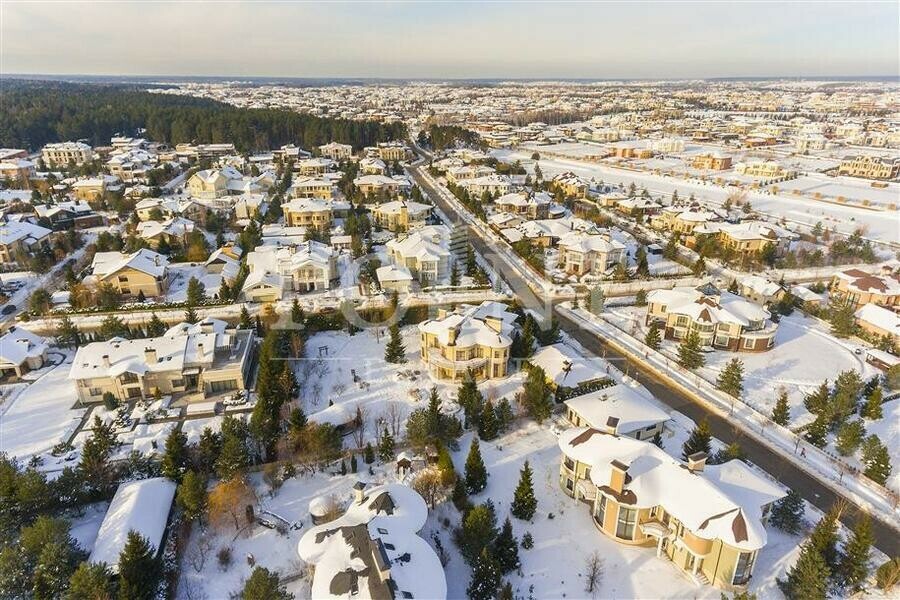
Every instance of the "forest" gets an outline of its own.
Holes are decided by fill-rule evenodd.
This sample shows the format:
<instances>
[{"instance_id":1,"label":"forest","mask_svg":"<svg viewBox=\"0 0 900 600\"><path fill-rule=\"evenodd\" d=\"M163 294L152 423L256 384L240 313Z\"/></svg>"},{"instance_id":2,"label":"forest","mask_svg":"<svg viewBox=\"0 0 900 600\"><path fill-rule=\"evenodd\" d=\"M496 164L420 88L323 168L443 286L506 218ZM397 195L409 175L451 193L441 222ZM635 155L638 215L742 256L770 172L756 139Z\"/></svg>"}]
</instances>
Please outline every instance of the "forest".
<instances>
[{"instance_id":1,"label":"forest","mask_svg":"<svg viewBox=\"0 0 900 600\"><path fill-rule=\"evenodd\" d=\"M84 140L95 146L108 144L111 137L116 135L135 136L141 128L147 130L140 135L154 141L170 143L234 143L238 151L247 152L266 150L290 143L309 149L333 141L351 144L355 150L384 141L403 138L406 134L405 124L323 118L279 109L253 109L236 107L212 100L149 92L136 86L43 82L4 79L0 95L0 146L36 150L50 142Z\"/></svg>"}]
</instances>

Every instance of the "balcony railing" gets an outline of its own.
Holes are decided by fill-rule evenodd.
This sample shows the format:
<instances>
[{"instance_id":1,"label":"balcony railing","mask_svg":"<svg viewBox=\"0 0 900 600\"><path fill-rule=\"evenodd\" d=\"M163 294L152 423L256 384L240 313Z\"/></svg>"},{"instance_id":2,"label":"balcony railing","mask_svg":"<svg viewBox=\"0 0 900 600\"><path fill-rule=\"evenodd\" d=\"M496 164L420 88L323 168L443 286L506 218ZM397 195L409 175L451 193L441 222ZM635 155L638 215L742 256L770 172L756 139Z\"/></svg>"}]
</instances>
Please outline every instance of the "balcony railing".
<instances>
[{"instance_id":1,"label":"balcony railing","mask_svg":"<svg viewBox=\"0 0 900 600\"><path fill-rule=\"evenodd\" d=\"M479 357L466 360L452 360L445 357L437 350L429 350L428 355L428 363L439 367L458 370L473 369L479 368L487 363L487 359Z\"/></svg>"}]
</instances>

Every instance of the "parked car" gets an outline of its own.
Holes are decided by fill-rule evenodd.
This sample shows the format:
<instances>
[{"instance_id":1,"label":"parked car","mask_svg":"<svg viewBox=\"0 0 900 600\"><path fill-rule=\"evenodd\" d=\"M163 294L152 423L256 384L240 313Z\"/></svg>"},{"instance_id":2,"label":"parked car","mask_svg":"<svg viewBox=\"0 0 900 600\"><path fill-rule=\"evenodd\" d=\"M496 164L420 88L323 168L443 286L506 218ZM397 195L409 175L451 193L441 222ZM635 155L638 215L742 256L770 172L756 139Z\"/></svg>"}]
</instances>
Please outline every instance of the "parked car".
<instances>
[{"instance_id":1,"label":"parked car","mask_svg":"<svg viewBox=\"0 0 900 600\"><path fill-rule=\"evenodd\" d=\"M4 315L8 315L14 313L17 309L16 305L10 304L5 305L1 311L0 309L0 314Z\"/></svg>"}]
</instances>

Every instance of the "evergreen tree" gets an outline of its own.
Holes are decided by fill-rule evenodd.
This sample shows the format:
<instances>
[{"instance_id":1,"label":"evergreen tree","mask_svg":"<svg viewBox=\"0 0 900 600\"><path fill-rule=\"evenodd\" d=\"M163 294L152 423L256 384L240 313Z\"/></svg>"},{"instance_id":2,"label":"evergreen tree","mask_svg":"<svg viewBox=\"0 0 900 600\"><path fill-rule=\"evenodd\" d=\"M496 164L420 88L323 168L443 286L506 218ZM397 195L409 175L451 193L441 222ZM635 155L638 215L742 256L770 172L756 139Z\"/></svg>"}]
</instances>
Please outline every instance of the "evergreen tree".
<instances>
[{"instance_id":1,"label":"evergreen tree","mask_svg":"<svg viewBox=\"0 0 900 600\"><path fill-rule=\"evenodd\" d=\"M831 309L830 315L831 331L836 337L844 338L853 335L857 329L854 305L850 302L837 302Z\"/></svg>"},{"instance_id":2,"label":"evergreen tree","mask_svg":"<svg viewBox=\"0 0 900 600\"><path fill-rule=\"evenodd\" d=\"M692 370L702 367L706 363L700 347L700 340L699 335L695 330L691 330L685 338L683 339L678 348L679 362L682 367Z\"/></svg>"},{"instance_id":3,"label":"evergreen tree","mask_svg":"<svg viewBox=\"0 0 900 600\"><path fill-rule=\"evenodd\" d=\"M216 473L220 479L227 480L240 473L250 465L250 457L247 446L246 426L242 423L226 431L223 423L222 444L215 465Z\"/></svg>"},{"instance_id":4,"label":"evergreen tree","mask_svg":"<svg viewBox=\"0 0 900 600\"><path fill-rule=\"evenodd\" d=\"M838 538L838 525L839 509L835 506L825 514L815 527L811 533L808 542L821 556L824 560L829 570L829 573L836 573L840 560L840 554L837 546Z\"/></svg>"},{"instance_id":5,"label":"evergreen tree","mask_svg":"<svg viewBox=\"0 0 900 600\"><path fill-rule=\"evenodd\" d=\"M508 516L493 544L493 552L497 559L502 572L504 574L519 568L520 564L518 553L518 543L513 533L512 525Z\"/></svg>"},{"instance_id":6,"label":"evergreen tree","mask_svg":"<svg viewBox=\"0 0 900 600\"><path fill-rule=\"evenodd\" d=\"M39 554L32 575L32 592L34 600L54 600L61 597L68 586L69 579L75 570L77 561L75 559L71 544L52 542L44 545Z\"/></svg>"},{"instance_id":7,"label":"evergreen tree","mask_svg":"<svg viewBox=\"0 0 900 600\"><path fill-rule=\"evenodd\" d=\"M514 493L514 497L510 508L512 515L521 520L531 520L534 516L537 506L537 500L534 494L532 478L532 470L527 459L520 471L520 478Z\"/></svg>"},{"instance_id":8,"label":"evergreen tree","mask_svg":"<svg viewBox=\"0 0 900 600\"><path fill-rule=\"evenodd\" d=\"M379 458L384 464L390 461L394 458L395 448L395 443L393 437L385 426L379 446Z\"/></svg>"},{"instance_id":9,"label":"evergreen tree","mask_svg":"<svg viewBox=\"0 0 900 600\"><path fill-rule=\"evenodd\" d=\"M191 324L195 324L199 322L199 317L193 305L189 305L184 314L184 322Z\"/></svg>"},{"instance_id":10,"label":"evergreen tree","mask_svg":"<svg viewBox=\"0 0 900 600\"><path fill-rule=\"evenodd\" d=\"M80 564L69 579L68 590L65 596L66 600L110 600L115 597L112 573L105 563L90 563L85 561Z\"/></svg>"},{"instance_id":11,"label":"evergreen tree","mask_svg":"<svg viewBox=\"0 0 900 600\"><path fill-rule=\"evenodd\" d=\"M282 583L279 575L276 571L272 571L260 566L256 566L250 576L247 580L240 594L240 600L291 600L296 597L287 591L285 587Z\"/></svg>"},{"instance_id":12,"label":"evergreen tree","mask_svg":"<svg viewBox=\"0 0 900 600\"><path fill-rule=\"evenodd\" d=\"M197 466L203 474L208 475L212 473L220 452L222 443L221 436L218 432L214 432L210 427L205 427L201 433L197 447L197 452L196 456Z\"/></svg>"},{"instance_id":13,"label":"evergreen tree","mask_svg":"<svg viewBox=\"0 0 900 600\"><path fill-rule=\"evenodd\" d=\"M823 416L818 416L807 428L804 434L804 439L811 444L820 448L825 447L828 430L828 420Z\"/></svg>"},{"instance_id":14,"label":"evergreen tree","mask_svg":"<svg viewBox=\"0 0 900 600\"><path fill-rule=\"evenodd\" d=\"M466 489L469 494L476 494L484 490L487 484L488 474L483 461L480 451L479 441L476 435L472 440L465 464L465 481Z\"/></svg>"},{"instance_id":15,"label":"evergreen tree","mask_svg":"<svg viewBox=\"0 0 900 600\"><path fill-rule=\"evenodd\" d=\"M504 397L500 401L496 410L497 419L500 432L505 432L508 430L514 419L514 415L511 404L508 399Z\"/></svg>"},{"instance_id":16,"label":"evergreen tree","mask_svg":"<svg viewBox=\"0 0 900 600\"><path fill-rule=\"evenodd\" d=\"M126 542L119 557L118 596L120 600L153 600L157 597L162 576L162 569L148 540L134 531L128 531Z\"/></svg>"},{"instance_id":17,"label":"evergreen tree","mask_svg":"<svg viewBox=\"0 0 900 600\"><path fill-rule=\"evenodd\" d=\"M158 316L155 312L152 315L150 320L147 325L146 330L148 337L162 337L168 329L163 321Z\"/></svg>"},{"instance_id":18,"label":"evergreen tree","mask_svg":"<svg viewBox=\"0 0 900 600\"><path fill-rule=\"evenodd\" d=\"M471 245L467 245L466 264L466 275L470 277L474 277L477 272L477 264L475 255L474 250Z\"/></svg>"},{"instance_id":19,"label":"evergreen tree","mask_svg":"<svg viewBox=\"0 0 900 600\"><path fill-rule=\"evenodd\" d=\"M187 435L178 428L173 428L167 437L161 467L161 471L164 476L176 482L180 482L188 461L187 450Z\"/></svg>"},{"instance_id":20,"label":"evergreen tree","mask_svg":"<svg viewBox=\"0 0 900 600\"><path fill-rule=\"evenodd\" d=\"M864 585L870 574L870 550L874 540L870 518L866 513L862 513L854 526L852 534L844 545L837 572L845 590L851 593L856 593L862 591Z\"/></svg>"},{"instance_id":21,"label":"evergreen tree","mask_svg":"<svg viewBox=\"0 0 900 600\"><path fill-rule=\"evenodd\" d=\"M484 548L481 553L474 562L471 580L467 589L467 595L470 600L494 600L501 583L502 576L500 567L497 561L488 549Z\"/></svg>"},{"instance_id":22,"label":"evergreen tree","mask_svg":"<svg viewBox=\"0 0 900 600\"><path fill-rule=\"evenodd\" d=\"M497 535L496 516L493 507L488 501L484 503L473 507L467 512L463 512L462 525L456 533L456 541L465 560L470 564L478 557L483 550L491 547Z\"/></svg>"},{"instance_id":23,"label":"evergreen tree","mask_svg":"<svg viewBox=\"0 0 900 600\"><path fill-rule=\"evenodd\" d=\"M553 401L551 395L551 390L546 380L545 372L540 367L534 366L527 367L528 371L522 394L522 403L528 415L540 424L550 416L553 406Z\"/></svg>"},{"instance_id":24,"label":"evergreen tree","mask_svg":"<svg viewBox=\"0 0 900 600\"><path fill-rule=\"evenodd\" d=\"M384 360L389 363L397 364L406 362L405 351L398 323L393 323L389 329L389 334L390 338L385 347L385 351Z\"/></svg>"},{"instance_id":25,"label":"evergreen tree","mask_svg":"<svg viewBox=\"0 0 900 600\"><path fill-rule=\"evenodd\" d=\"M705 418L693 429L688 439L684 442L683 446L682 459L686 461L690 456L698 452L704 452L709 456L712 436L708 422Z\"/></svg>"},{"instance_id":26,"label":"evergreen tree","mask_svg":"<svg viewBox=\"0 0 900 600\"><path fill-rule=\"evenodd\" d=\"M460 285L460 275L458 266L456 261L454 259L451 266L450 281L450 286L455 287Z\"/></svg>"},{"instance_id":27,"label":"evergreen tree","mask_svg":"<svg viewBox=\"0 0 900 600\"><path fill-rule=\"evenodd\" d=\"M195 306L202 303L206 298L206 293L205 286L195 277L191 277L187 285L186 298L186 302L189 307Z\"/></svg>"},{"instance_id":28,"label":"evergreen tree","mask_svg":"<svg viewBox=\"0 0 900 600\"><path fill-rule=\"evenodd\" d=\"M483 396L478 388L472 373L468 371L461 384L457 396L458 404L463 408L466 427L480 423L480 417L484 402Z\"/></svg>"},{"instance_id":29,"label":"evergreen tree","mask_svg":"<svg viewBox=\"0 0 900 600\"><path fill-rule=\"evenodd\" d=\"M181 484L177 490L176 501L188 522L201 518L206 509L208 497L205 478L191 469L184 474Z\"/></svg>"},{"instance_id":30,"label":"evergreen tree","mask_svg":"<svg viewBox=\"0 0 900 600\"><path fill-rule=\"evenodd\" d=\"M819 551L811 543L807 542L802 547L800 555L797 561L788 573L787 581L780 582L786 597L790 600L827 600L828 580L831 572L826 562Z\"/></svg>"},{"instance_id":31,"label":"evergreen tree","mask_svg":"<svg viewBox=\"0 0 900 600\"><path fill-rule=\"evenodd\" d=\"M351 454L350 463L350 470L353 474L358 472L358 463L357 458L355 454Z\"/></svg>"},{"instance_id":32,"label":"evergreen tree","mask_svg":"<svg viewBox=\"0 0 900 600\"><path fill-rule=\"evenodd\" d=\"M866 432L862 420L857 419L847 422L839 427L836 442L836 450L843 456L849 456L856 452L863 440Z\"/></svg>"},{"instance_id":33,"label":"evergreen tree","mask_svg":"<svg viewBox=\"0 0 900 600\"><path fill-rule=\"evenodd\" d=\"M58 345L66 348L77 347L80 345L81 337L80 331L68 315L64 315L60 320L57 326L56 335Z\"/></svg>"},{"instance_id":34,"label":"evergreen tree","mask_svg":"<svg viewBox=\"0 0 900 600\"><path fill-rule=\"evenodd\" d=\"M867 396L860 415L871 420L877 420L883 417L882 405L883 399L883 394L881 386L876 386Z\"/></svg>"},{"instance_id":35,"label":"evergreen tree","mask_svg":"<svg viewBox=\"0 0 900 600\"><path fill-rule=\"evenodd\" d=\"M827 414L831 395L827 379L811 394L804 397L804 406L812 413L818 415Z\"/></svg>"},{"instance_id":36,"label":"evergreen tree","mask_svg":"<svg viewBox=\"0 0 900 600\"><path fill-rule=\"evenodd\" d=\"M249 330L254 328L253 321L245 304L241 309L240 314L239 325L239 329L245 330Z\"/></svg>"},{"instance_id":37,"label":"evergreen tree","mask_svg":"<svg viewBox=\"0 0 900 600\"><path fill-rule=\"evenodd\" d=\"M514 595L512 586L511 582L507 581L503 586L497 596L498 600L514 600Z\"/></svg>"},{"instance_id":38,"label":"evergreen tree","mask_svg":"<svg viewBox=\"0 0 900 600\"><path fill-rule=\"evenodd\" d=\"M304 313L299 303L298 299L295 298L292 303L291 310L291 319L293 323L298 324L302 323L304 320Z\"/></svg>"},{"instance_id":39,"label":"evergreen tree","mask_svg":"<svg viewBox=\"0 0 900 600\"><path fill-rule=\"evenodd\" d=\"M743 363L740 359L734 358L728 362L720 374L717 381L717 388L735 398L739 398L743 390L743 379L744 367Z\"/></svg>"},{"instance_id":40,"label":"evergreen tree","mask_svg":"<svg viewBox=\"0 0 900 600\"><path fill-rule=\"evenodd\" d=\"M782 390L779 395L772 413L772 419L775 423L784 427L787 427L790 419L790 407L788 401L788 395L786 391Z\"/></svg>"},{"instance_id":41,"label":"evergreen tree","mask_svg":"<svg viewBox=\"0 0 900 600\"><path fill-rule=\"evenodd\" d=\"M651 441L654 445L661 449L664 449L664 445L662 440L661 433L660 431L657 431L654 435Z\"/></svg>"},{"instance_id":42,"label":"evergreen tree","mask_svg":"<svg viewBox=\"0 0 900 600\"><path fill-rule=\"evenodd\" d=\"M801 495L792 489L790 489L787 495L776 502L773 506L770 519L772 525L785 532L793 535L798 533L801 529L804 510L804 501Z\"/></svg>"},{"instance_id":43,"label":"evergreen tree","mask_svg":"<svg viewBox=\"0 0 900 600\"><path fill-rule=\"evenodd\" d=\"M492 403L489 399L485 404L480 416L478 427L478 434L481 439L487 441L491 440L497 437L499 428L498 420Z\"/></svg>"},{"instance_id":44,"label":"evergreen tree","mask_svg":"<svg viewBox=\"0 0 900 600\"><path fill-rule=\"evenodd\" d=\"M863 445L863 451L862 460L864 467L864 472L865 476L879 484L884 486L891 473L892 467L890 461L890 455L888 449L880 440L877 436L873 434L866 439Z\"/></svg>"},{"instance_id":45,"label":"evergreen tree","mask_svg":"<svg viewBox=\"0 0 900 600\"><path fill-rule=\"evenodd\" d=\"M373 449L371 443L367 443L364 450L364 461L366 464L370 464L374 463L375 459L375 454Z\"/></svg>"},{"instance_id":46,"label":"evergreen tree","mask_svg":"<svg viewBox=\"0 0 900 600\"><path fill-rule=\"evenodd\" d=\"M644 339L644 343L653 350L658 350L661 346L661 341L660 327L658 323L654 321L649 327Z\"/></svg>"}]
</instances>

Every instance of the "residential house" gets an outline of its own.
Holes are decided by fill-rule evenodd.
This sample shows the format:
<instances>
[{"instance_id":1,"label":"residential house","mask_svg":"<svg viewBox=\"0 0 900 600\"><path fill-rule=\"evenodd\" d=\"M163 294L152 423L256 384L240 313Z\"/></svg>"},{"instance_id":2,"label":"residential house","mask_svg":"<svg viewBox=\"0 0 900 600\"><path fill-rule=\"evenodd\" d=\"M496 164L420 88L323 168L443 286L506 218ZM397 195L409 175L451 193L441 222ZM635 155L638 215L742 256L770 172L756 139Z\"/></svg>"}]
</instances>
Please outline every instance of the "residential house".
<instances>
[{"instance_id":1,"label":"residential house","mask_svg":"<svg viewBox=\"0 0 900 600\"><path fill-rule=\"evenodd\" d=\"M718 219L717 214L695 207L681 207L671 206L662 208L659 214L652 218L651 225L656 228L685 236L689 236L693 233L694 229L711 221Z\"/></svg>"},{"instance_id":2,"label":"residential house","mask_svg":"<svg viewBox=\"0 0 900 600\"><path fill-rule=\"evenodd\" d=\"M397 483L368 487L362 481L354 485L354 496L343 515L332 521L323 523L322 508L338 501L333 498L315 498L309 505L314 525L305 532L297 546L300 559L312 568L310 597L325 600L354 597L378 599L414 599L444 600L447 596L446 576L441 561L429 542L416 534L425 526L429 510L422 497L411 488Z\"/></svg>"},{"instance_id":3,"label":"residential house","mask_svg":"<svg viewBox=\"0 0 900 600\"><path fill-rule=\"evenodd\" d=\"M0 264L7 265L18 264L20 259L44 250L50 250L50 242L51 230L25 221L9 221L0 223Z\"/></svg>"},{"instance_id":4,"label":"residential house","mask_svg":"<svg viewBox=\"0 0 900 600\"><path fill-rule=\"evenodd\" d=\"M545 192L530 193L521 192L517 193L509 193L501 196L494 201L495 206L497 210L517 215L529 220L542 219L547 218L552 199L550 195Z\"/></svg>"},{"instance_id":5,"label":"residential house","mask_svg":"<svg viewBox=\"0 0 900 600\"><path fill-rule=\"evenodd\" d=\"M323 200L329 200L333 198L335 186L331 181L320 177L306 177L303 176L293 179L290 189L290 195L294 198L317 198Z\"/></svg>"},{"instance_id":6,"label":"residential house","mask_svg":"<svg viewBox=\"0 0 900 600\"><path fill-rule=\"evenodd\" d=\"M139 237L148 243L151 248L158 249L161 244L186 246L188 236L196 229L193 221L180 217L173 217L160 222L154 220L138 222L136 232Z\"/></svg>"},{"instance_id":7,"label":"residential house","mask_svg":"<svg viewBox=\"0 0 900 600\"><path fill-rule=\"evenodd\" d=\"M52 205L34 205L35 212L40 219L47 219L53 230L58 231L72 228L79 229L100 226L107 221L102 215L95 213L89 204L80 200L73 200L60 202Z\"/></svg>"},{"instance_id":8,"label":"residential house","mask_svg":"<svg viewBox=\"0 0 900 600\"><path fill-rule=\"evenodd\" d=\"M407 178L400 176L390 177L383 175L363 175L352 180L354 184L364 196L369 196L381 194L388 196L394 196L402 190L407 190L412 186Z\"/></svg>"},{"instance_id":9,"label":"residential house","mask_svg":"<svg viewBox=\"0 0 900 600\"><path fill-rule=\"evenodd\" d=\"M672 417L650 398L647 390L635 382L629 383L624 382L573 397L564 401L566 408L566 418L574 427L588 427L601 430L615 425L617 434L640 440L651 440L658 435L662 436L666 424Z\"/></svg>"},{"instance_id":10,"label":"residential house","mask_svg":"<svg viewBox=\"0 0 900 600\"><path fill-rule=\"evenodd\" d=\"M900 158L896 157L892 158L863 155L854 155L843 158L838 169L839 174L855 177L879 180L897 179L900 175Z\"/></svg>"},{"instance_id":11,"label":"residential house","mask_svg":"<svg viewBox=\"0 0 900 600\"><path fill-rule=\"evenodd\" d=\"M250 330L217 331L213 320L199 325L199 331L192 330L151 338L126 340L119 338L79 346L72 363L68 379L74 381L79 400L83 403L100 403L107 391L122 401L154 398L157 393L168 395L197 395L201 398L247 389L253 360L254 331Z\"/></svg>"},{"instance_id":12,"label":"residential house","mask_svg":"<svg viewBox=\"0 0 900 600\"><path fill-rule=\"evenodd\" d=\"M30 180L35 176L35 167L34 163L23 158L13 158L0 161L0 181L6 183L10 183L16 187L25 188L30 185Z\"/></svg>"},{"instance_id":13,"label":"residential house","mask_svg":"<svg viewBox=\"0 0 900 600\"><path fill-rule=\"evenodd\" d=\"M566 197L585 198L591 184L585 179L570 172L565 172L554 176L550 183L552 187L561 191Z\"/></svg>"},{"instance_id":14,"label":"residential house","mask_svg":"<svg viewBox=\"0 0 900 600\"><path fill-rule=\"evenodd\" d=\"M334 142L333 142L319 146L320 154L324 157L337 161L349 159L352 155L353 149L351 145Z\"/></svg>"},{"instance_id":15,"label":"residential house","mask_svg":"<svg viewBox=\"0 0 900 600\"><path fill-rule=\"evenodd\" d=\"M623 260L625 253L625 245L613 238L608 232L596 234L574 231L563 236L558 243L559 255L559 265L568 274L578 276L587 274L598 275L605 273Z\"/></svg>"},{"instance_id":16,"label":"residential house","mask_svg":"<svg viewBox=\"0 0 900 600\"><path fill-rule=\"evenodd\" d=\"M71 187L76 199L90 202L102 199L107 189L107 184L106 179L102 176L80 179L74 182Z\"/></svg>"},{"instance_id":17,"label":"residential house","mask_svg":"<svg viewBox=\"0 0 900 600\"><path fill-rule=\"evenodd\" d=\"M759 352L769 350L774 344L778 325L770 321L770 313L760 306L728 292L722 292L709 283L696 288L682 287L650 291L647 296L648 305L646 323L656 322L663 325L666 339L682 340L691 332L697 332L701 345L733 351Z\"/></svg>"},{"instance_id":18,"label":"residential house","mask_svg":"<svg viewBox=\"0 0 900 600\"><path fill-rule=\"evenodd\" d=\"M859 269L848 269L834 275L830 287L832 297L856 307L871 303L886 307L895 307L900 305L900 273L894 273L883 275L878 275L866 272Z\"/></svg>"},{"instance_id":19,"label":"residential house","mask_svg":"<svg viewBox=\"0 0 900 600\"><path fill-rule=\"evenodd\" d=\"M900 346L900 315L894 311L879 305L870 303L862 306L855 312L856 321L859 327L863 330L874 336L885 339L889 339L895 347Z\"/></svg>"},{"instance_id":20,"label":"residential house","mask_svg":"<svg viewBox=\"0 0 900 600\"><path fill-rule=\"evenodd\" d=\"M382 290L401 294L410 293L414 279L410 271L405 266L391 264L380 267L376 269L376 277Z\"/></svg>"},{"instance_id":21,"label":"residential house","mask_svg":"<svg viewBox=\"0 0 900 600\"><path fill-rule=\"evenodd\" d=\"M779 302L784 296L786 292L782 286L767 279L761 276L752 275L741 278L739 282L739 292L741 296L763 306Z\"/></svg>"},{"instance_id":22,"label":"residential house","mask_svg":"<svg viewBox=\"0 0 900 600\"><path fill-rule=\"evenodd\" d=\"M299 160L293 164L293 168L300 176L313 177L320 177L333 168L335 164L331 159L318 157Z\"/></svg>"},{"instance_id":23,"label":"residential house","mask_svg":"<svg viewBox=\"0 0 900 600\"><path fill-rule=\"evenodd\" d=\"M335 252L326 244L310 240L299 244L284 247L264 245L247 254L246 264L250 270L242 289L244 297L248 300L261 302L279 300L286 290L305 292L329 289L332 282L338 278Z\"/></svg>"},{"instance_id":24,"label":"residential house","mask_svg":"<svg viewBox=\"0 0 900 600\"><path fill-rule=\"evenodd\" d=\"M91 146L82 142L59 142L45 145L42 149L42 158L45 164L49 167L64 167L70 164L80 165L93 160L94 155Z\"/></svg>"},{"instance_id":25,"label":"residential house","mask_svg":"<svg viewBox=\"0 0 900 600\"><path fill-rule=\"evenodd\" d=\"M281 207L284 217L285 226L294 227L299 226L306 227L313 227L324 231L331 228L333 217L331 204L322 200L314 198L300 198L282 203Z\"/></svg>"},{"instance_id":26,"label":"residential house","mask_svg":"<svg viewBox=\"0 0 900 600\"><path fill-rule=\"evenodd\" d=\"M364 158L359 161L359 169L362 174L367 175L377 174L382 175L386 175L387 167L385 163L381 159L375 158Z\"/></svg>"},{"instance_id":27,"label":"residential house","mask_svg":"<svg viewBox=\"0 0 900 600\"><path fill-rule=\"evenodd\" d=\"M420 357L433 377L444 380L456 380L464 378L469 373L477 379L492 379L506 377L508 370L509 353L516 314L508 311L506 305L486 300L480 306L462 305L453 311L439 309L437 318L424 321L418 325L421 339Z\"/></svg>"},{"instance_id":28,"label":"residential house","mask_svg":"<svg viewBox=\"0 0 900 600\"><path fill-rule=\"evenodd\" d=\"M0 336L0 377L8 377L13 376L19 378L29 371L40 369L46 362L49 345L45 339L21 327L12 326L4 335Z\"/></svg>"},{"instance_id":29,"label":"residential house","mask_svg":"<svg viewBox=\"0 0 900 600\"><path fill-rule=\"evenodd\" d=\"M635 546L655 547L658 558L665 557L695 582L730 591L744 590L751 578L759 553L766 546L767 536L765 526L773 504L786 495L782 488L738 459L707 467L705 453L696 453L683 464L652 443L618 434L615 418L604 428L575 428L564 432L558 439L561 452L560 484L564 492L589 504L594 524L603 534L620 543Z\"/></svg>"},{"instance_id":30,"label":"residential house","mask_svg":"<svg viewBox=\"0 0 900 600\"><path fill-rule=\"evenodd\" d=\"M446 178L449 183L459 185L466 181L495 174L497 172L492 167L481 165L462 165L448 168L446 172Z\"/></svg>"},{"instance_id":31,"label":"residential house","mask_svg":"<svg viewBox=\"0 0 900 600\"><path fill-rule=\"evenodd\" d=\"M466 180L461 183L461 187L467 190L470 196L477 198L481 197L486 191L493 196L502 195L509 193L512 186L509 178L505 176L494 174Z\"/></svg>"},{"instance_id":32,"label":"residential house","mask_svg":"<svg viewBox=\"0 0 900 600\"><path fill-rule=\"evenodd\" d=\"M433 206L406 200L397 200L377 205L372 212L375 225L393 232L406 232L418 227L423 226L430 215Z\"/></svg>"},{"instance_id":33,"label":"residential house","mask_svg":"<svg viewBox=\"0 0 900 600\"><path fill-rule=\"evenodd\" d=\"M691 164L693 168L703 170L716 170L718 171L730 169L732 165L732 157L721 153L704 153L694 156Z\"/></svg>"},{"instance_id":34,"label":"residential house","mask_svg":"<svg viewBox=\"0 0 900 600\"><path fill-rule=\"evenodd\" d=\"M113 251L96 253L92 263L92 275L84 279L86 284L93 285L110 284L126 297L136 297L143 292L144 297L159 297L164 295L168 288L168 257L148 249L141 249L130 254Z\"/></svg>"},{"instance_id":35,"label":"residential house","mask_svg":"<svg viewBox=\"0 0 900 600\"><path fill-rule=\"evenodd\" d=\"M446 281L450 274L451 254L449 247L450 230L444 225L435 225L422 227L404 235L399 236L387 242L386 248L393 263L408 268L415 278L424 285L434 285Z\"/></svg>"}]
</instances>

